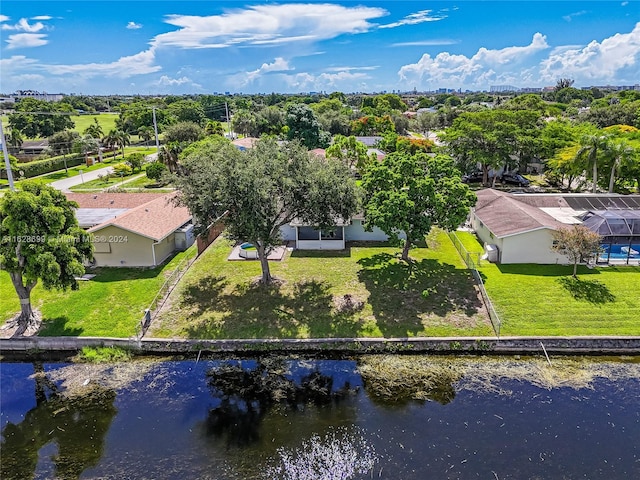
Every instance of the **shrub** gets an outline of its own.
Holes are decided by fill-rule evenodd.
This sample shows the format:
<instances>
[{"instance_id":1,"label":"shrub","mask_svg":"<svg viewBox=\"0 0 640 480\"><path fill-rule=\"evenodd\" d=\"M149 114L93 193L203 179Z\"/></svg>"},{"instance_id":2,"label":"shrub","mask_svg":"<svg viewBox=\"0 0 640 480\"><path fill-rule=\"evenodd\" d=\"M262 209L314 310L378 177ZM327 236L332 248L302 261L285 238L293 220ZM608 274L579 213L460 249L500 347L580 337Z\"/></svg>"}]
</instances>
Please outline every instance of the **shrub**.
<instances>
[{"instance_id":1,"label":"shrub","mask_svg":"<svg viewBox=\"0 0 640 480\"><path fill-rule=\"evenodd\" d=\"M114 173L118 176L127 176L132 174L132 167L126 163L122 162L117 164L113 166Z\"/></svg>"},{"instance_id":2,"label":"shrub","mask_svg":"<svg viewBox=\"0 0 640 480\"><path fill-rule=\"evenodd\" d=\"M131 353L123 348L117 347L83 347L81 353L77 356L78 361L90 363L104 363L126 361L131 358Z\"/></svg>"},{"instance_id":3,"label":"shrub","mask_svg":"<svg viewBox=\"0 0 640 480\"><path fill-rule=\"evenodd\" d=\"M163 163L155 161L147 165L146 170L146 176L150 179L159 182L163 174L167 169Z\"/></svg>"},{"instance_id":4,"label":"shrub","mask_svg":"<svg viewBox=\"0 0 640 480\"><path fill-rule=\"evenodd\" d=\"M63 169L65 165L65 158L61 156L43 160L23 163L18 166L19 170L13 173L14 178L29 178ZM75 156L68 156L66 159L66 163L68 167L72 167L82 164L85 158L81 155L77 155ZM0 168L0 178L7 179L7 172L5 168ZM24 175L20 175L18 171L23 171Z\"/></svg>"},{"instance_id":5,"label":"shrub","mask_svg":"<svg viewBox=\"0 0 640 480\"><path fill-rule=\"evenodd\" d=\"M144 154L137 152L131 154L126 157L126 163L131 167L133 171L141 170L145 158Z\"/></svg>"}]
</instances>

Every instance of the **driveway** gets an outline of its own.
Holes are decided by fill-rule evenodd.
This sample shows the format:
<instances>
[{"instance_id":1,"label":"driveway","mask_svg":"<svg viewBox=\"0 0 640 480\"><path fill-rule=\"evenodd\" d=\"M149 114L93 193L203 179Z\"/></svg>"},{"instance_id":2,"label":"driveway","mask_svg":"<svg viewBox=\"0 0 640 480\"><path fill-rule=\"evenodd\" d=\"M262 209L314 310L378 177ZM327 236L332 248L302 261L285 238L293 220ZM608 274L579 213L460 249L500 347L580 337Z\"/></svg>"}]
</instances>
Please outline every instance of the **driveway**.
<instances>
[{"instance_id":1,"label":"driveway","mask_svg":"<svg viewBox=\"0 0 640 480\"><path fill-rule=\"evenodd\" d=\"M69 192L70 187L74 186L79 185L86 182L97 179L101 175L103 176L111 172L112 172L112 167L106 167L83 173L82 174L67 178L63 179L50 183L51 186L55 188L64 192Z\"/></svg>"}]
</instances>

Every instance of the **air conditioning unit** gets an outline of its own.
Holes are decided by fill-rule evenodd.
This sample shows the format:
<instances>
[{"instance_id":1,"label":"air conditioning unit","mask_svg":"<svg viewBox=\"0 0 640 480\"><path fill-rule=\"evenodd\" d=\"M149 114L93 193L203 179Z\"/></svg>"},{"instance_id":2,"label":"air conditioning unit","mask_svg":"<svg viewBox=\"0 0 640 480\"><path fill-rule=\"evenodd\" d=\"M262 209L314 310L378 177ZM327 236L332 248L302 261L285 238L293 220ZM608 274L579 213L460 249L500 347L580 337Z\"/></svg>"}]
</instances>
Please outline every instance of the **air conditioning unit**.
<instances>
[{"instance_id":1,"label":"air conditioning unit","mask_svg":"<svg viewBox=\"0 0 640 480\"><path fill-rule=\"evenodd\" d=\"M193 224L188 224L175 231L175 240L176 250L183 251L190 247L195 241L195 237L194 228Z\"/></svg>"},{"instance_id":2,"label":"air conditioning unit","mask_svg":"<svg viewBox=\"0 0 640 480\"><path fill-rule=\"evenodd\" d=\"M487 260L488 260L493 263L497 263L499 260L499 251L497 245L493 244L487 244L485 247L485 252Z\"/></svg>"}]
</instances>

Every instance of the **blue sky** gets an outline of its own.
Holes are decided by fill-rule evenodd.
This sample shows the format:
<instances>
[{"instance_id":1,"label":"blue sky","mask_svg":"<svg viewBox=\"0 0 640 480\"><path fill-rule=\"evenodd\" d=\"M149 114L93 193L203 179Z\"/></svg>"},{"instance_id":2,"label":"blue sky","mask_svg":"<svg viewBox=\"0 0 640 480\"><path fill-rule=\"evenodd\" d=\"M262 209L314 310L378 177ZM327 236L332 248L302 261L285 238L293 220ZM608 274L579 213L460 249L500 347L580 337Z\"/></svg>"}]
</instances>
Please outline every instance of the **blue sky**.
<instances>
[{"instance_id":1,"label":"blue sky","mask_svg":"<svg viewBox=\"0 0 640 480\"><path fill-rule=\"evenodd\" d=\"M623 0L598 2L570 1L463 1L452 2L352 0L331 2L211 1L95 1L3 0L0 12L0 93L8 94L18 89L31 89L55 93L98 94L168 94L228 92L252 93L325 91L362 92L445 88L487 90L493 85L541 87L555 85L558 78L573 78L577 87L595 85L631 85L640 83L640 2Z\"/></svg>"}]
</instances>

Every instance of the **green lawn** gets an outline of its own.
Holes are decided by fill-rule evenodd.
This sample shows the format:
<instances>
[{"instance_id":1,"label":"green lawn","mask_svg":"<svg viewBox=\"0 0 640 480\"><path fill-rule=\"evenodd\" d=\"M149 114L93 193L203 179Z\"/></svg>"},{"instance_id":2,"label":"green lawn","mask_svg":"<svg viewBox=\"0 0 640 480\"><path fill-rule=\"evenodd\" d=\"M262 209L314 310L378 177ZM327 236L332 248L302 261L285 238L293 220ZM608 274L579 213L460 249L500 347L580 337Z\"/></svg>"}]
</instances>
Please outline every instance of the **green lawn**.
<instances>
[{"instance_id":1,"label":"green lawn","mask_svg":"<svg viewBox=\"0 0 640 480\"><path fill-rule=\"evenodd\" d=\"M117 114L110 114L106 113L104 114L86 114L70 117L75 124L74 130L82 134L86 128L93 124L96 118L105 136L111 130L116 129L116 121L120 116Z\"/></svg>"},{"instance_id":2,"label":"green lawn","mask_svg":"<svg viewBox=\"0 0 640 480\"><path fill-rule=\"evenodd\" d=\"M76 291L46 291L39 285L32 291L32 303L43 313L44 327L40 335L45 336L70 335L128 337L134 335L144 312L159 290L167 277L186 255L194 255L195 251L194 247L177 255L165 265L151 269L123 268L103 268L88 272L98 274L93 280L80 282L80 289ZM0 271L0 322L4 322L20 310L19 301L6 271Z\"/></svg>"},{"instance_id":3,"label":"green lawn","mask_svg":"<svg viewBox=\"0 0 640 480\"><path fill-rule=\"evenodd\" d=\"M101 178L85 182L85 183L70 187L70 190L75 192L94 191L102 191L103 189L116 186L126 181L135 177L140 176L140 172L131 175L122 177L118 176L105 176ZM125 183L122 187L128 187L130 183ZM142 174L142 178L146 178L144 174Z\"/></svg>"},{"instance_id":4,"label":"green lawn","mask_svg":"<svg viewBox=\"0 0 640 480\"><path fill-rule=\"evenodd\" d=\"M577 280L571 279L572 266L525 264L497 265L483 261L480 270L488 293L501 319L501 335L640 335L640 267L606 267L590 269L579 266ZM472 234L457 231L458 236L469 251L482 249Z\"/></svg>"},{"instance_id":5,"label":"green lawn","mask_svg":"<svg viewBox=\"0 0 640 480\"><path fill-rule=\"evenodd\" d=\"M230 338L389 337L468 335L493 335L488 318L474 290L472 279L446 234L436 230L428 238L428 248L418 248L410 251L414 262L410 267L396 258L400 249L387 247L355 247L339 252L315 252L293 251L281 262L270 262L272 274L284 282L269 288L254 283L261 271L258 261L226 261L232 247L226 240L219 239L196 262L170 297L170 307L163 311L149 333L153 336L179 336L193 338ZM351 307L344 295L351 295Z\"/></svg>"}]
</instances>

